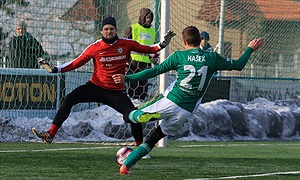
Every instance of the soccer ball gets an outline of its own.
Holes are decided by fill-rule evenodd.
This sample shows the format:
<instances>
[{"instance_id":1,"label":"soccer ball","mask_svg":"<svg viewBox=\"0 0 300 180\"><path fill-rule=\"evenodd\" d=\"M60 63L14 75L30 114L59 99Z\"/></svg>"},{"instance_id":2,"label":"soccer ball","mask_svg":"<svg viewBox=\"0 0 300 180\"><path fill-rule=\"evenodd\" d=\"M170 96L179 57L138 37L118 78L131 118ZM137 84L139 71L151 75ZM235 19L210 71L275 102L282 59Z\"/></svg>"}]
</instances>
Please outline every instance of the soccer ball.
<instances>
[{"instance_id":1,"label":"soccer ball","mask_svg":"<svg viewBox=\"0 0 300 180\"><path fill-rule=\"evenodd\" d=\"M128 155L134 150L128 147L124 147L120 149L119 149L116 154L116 161L118 165L118 166L122 166L123 164L126 160L128 156Z\"/></svg>"}]
</instances>

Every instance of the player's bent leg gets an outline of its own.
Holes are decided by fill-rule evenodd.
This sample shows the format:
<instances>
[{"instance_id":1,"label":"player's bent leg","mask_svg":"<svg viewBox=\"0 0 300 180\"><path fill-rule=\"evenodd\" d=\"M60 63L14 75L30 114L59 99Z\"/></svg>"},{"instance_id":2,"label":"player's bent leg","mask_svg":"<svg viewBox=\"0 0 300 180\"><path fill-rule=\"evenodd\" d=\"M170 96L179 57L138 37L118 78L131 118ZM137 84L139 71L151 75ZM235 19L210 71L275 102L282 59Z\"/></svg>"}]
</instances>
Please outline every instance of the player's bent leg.
<instances>
[{"instance_id":1,"label":"player's bent leg","mask_svg":"<svg viewBox=\"0 0 300 180\"><path fill-rule=\"evenodd\" d=\"M152 148L156 145L154 144L157 144L158 141L166 136L162 131L160 125L159 125L148 138L145 142ZM150 159L151 157L147 154L141 159Z\"/></svg>"},{"instance_id":2,"label":"player's bent leg","mask_svg":"<svg viewBox=\"0 0 300 180\"><path fill-rule=\"evenodd\" d=\"M144 143L143 142L143 128L141 123L130 123L131 127L131 131L133 136L136 143L137 148L140 144ZM146 154L142 159L149 159L151 158L150 155Z\"/></svg>"}]
</instances>

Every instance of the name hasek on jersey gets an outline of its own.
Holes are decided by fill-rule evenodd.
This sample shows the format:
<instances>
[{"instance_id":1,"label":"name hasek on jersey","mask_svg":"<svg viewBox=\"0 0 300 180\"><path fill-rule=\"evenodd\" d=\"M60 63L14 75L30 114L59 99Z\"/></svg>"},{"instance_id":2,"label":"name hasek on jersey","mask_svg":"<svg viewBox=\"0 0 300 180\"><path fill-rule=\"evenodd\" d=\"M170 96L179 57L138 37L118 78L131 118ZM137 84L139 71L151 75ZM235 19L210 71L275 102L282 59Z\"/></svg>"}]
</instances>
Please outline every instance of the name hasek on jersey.
<instances>
[{"instance_id":1,"label":"name hasek on jersey","mask_svg":"<svg viewBox=\"0 0 300 180\"><path fill-rule=\"evenodd\" d=\"M203 62L205 62L205 56L195 55L189 55L188 57L188 61Z\"/></svg>"}]
</instances>

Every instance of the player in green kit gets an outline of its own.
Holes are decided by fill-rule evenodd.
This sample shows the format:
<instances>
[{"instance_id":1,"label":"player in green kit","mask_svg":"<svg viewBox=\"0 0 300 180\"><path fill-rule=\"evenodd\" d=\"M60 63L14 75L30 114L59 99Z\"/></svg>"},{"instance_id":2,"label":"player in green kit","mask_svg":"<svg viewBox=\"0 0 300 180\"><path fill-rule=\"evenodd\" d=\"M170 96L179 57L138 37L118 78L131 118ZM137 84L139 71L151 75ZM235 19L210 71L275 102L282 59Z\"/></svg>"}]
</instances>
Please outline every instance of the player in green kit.
<instances>
[{"instance_id":1,"label":"player in green kit","mask_svg":"<svg viewBox=\"0 0 300 180\"><path fill-rule=\"evenodd\" d=\"M125 75L117 74L113 75L114 83L121 83L133 81L149 79L163 73L173 70L177 70L177 80L171 84L159 98L145 106L138 109L128 112L128 116L124 114L124 120L128 122L138 123L162 119L161 123L139 147L133 151L131 153L120 169L120 174L126 174L130 173L129 169L139 160L145 155L150 152L158 141L168 135L174 136L192 114L196 106L201 103L201 100L209 84L213 74L218 70L242 70L248 61L251 55L251 53L263 46L264 43L262 39L253 39L248 45L243 55L238 60L234 60L220 56L218 53L214 52L204 51L199 48L200 40L199 30L194 26L188 26L183 30L182 34L185 50L181 51L177 50L164 61L160 64L152 68L142 71L138 73L124 76Z\"/></svg>"}]
</instances>

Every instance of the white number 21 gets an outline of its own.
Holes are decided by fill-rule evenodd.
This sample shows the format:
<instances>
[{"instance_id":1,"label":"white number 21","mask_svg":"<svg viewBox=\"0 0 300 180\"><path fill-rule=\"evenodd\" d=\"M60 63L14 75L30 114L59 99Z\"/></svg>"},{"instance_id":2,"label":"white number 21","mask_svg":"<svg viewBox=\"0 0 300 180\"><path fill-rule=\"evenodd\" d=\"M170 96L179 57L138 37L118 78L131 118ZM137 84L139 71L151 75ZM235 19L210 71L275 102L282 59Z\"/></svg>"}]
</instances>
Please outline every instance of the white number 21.
<instances>
[{"instance_id":1,"label":"white number 21","mask_svg":"<svg viewBox=\"0 0 300 180\"><path fill-rule=\"evenodd\" d=\"M207 73L208 67L209 66L204 66L200 68L200 69L196 71L195 67L192 65L185 65L184 68L185 71L190 71L190 74L180 82L180 86L182 86L189 89L192 89L192 85L188 83L190 82L188 81L192 81L191 80L195 75L200 76L201 76L200 82L199 83L198 90L201 91L204 85Z\"/></svg>"}]
</instances>

